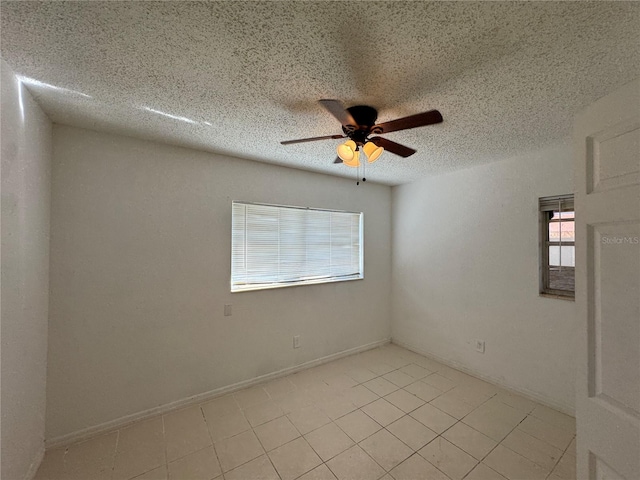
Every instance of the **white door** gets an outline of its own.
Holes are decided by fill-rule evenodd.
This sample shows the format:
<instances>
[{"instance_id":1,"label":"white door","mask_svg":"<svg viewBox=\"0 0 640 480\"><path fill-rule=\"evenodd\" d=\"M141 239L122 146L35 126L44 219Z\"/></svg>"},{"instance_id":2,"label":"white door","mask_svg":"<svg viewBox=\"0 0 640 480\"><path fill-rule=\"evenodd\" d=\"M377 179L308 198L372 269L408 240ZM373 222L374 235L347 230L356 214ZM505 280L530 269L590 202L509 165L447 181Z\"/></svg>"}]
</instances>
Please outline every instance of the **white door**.
<instances>
[{"instance_id":1,"label":"white door","mask_svg":"<svg viewBox=\"0 0 640 480\"><path fill-rule=\"evenodd\" d=\"M576 407L577 427L577 480L640 480L640 81L634 81L590 106L576 118L574 138L576 178L576 304L581 325Z\"/></svg>"}]
</instances>

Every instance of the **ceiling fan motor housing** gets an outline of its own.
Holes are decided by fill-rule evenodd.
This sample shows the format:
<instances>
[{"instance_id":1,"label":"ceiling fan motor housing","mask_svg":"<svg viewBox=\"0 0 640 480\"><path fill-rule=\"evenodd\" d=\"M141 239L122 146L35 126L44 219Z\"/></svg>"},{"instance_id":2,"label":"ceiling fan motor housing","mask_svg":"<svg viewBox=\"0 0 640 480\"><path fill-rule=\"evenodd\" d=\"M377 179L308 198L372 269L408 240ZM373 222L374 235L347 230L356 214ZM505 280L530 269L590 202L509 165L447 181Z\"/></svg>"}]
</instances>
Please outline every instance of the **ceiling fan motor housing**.
<instances>
[{"instance_id":1,"label":"ceiling fan motor housing","mask_svg":"<svg viewBox=\"0 0 640 480\"><path fill-rule=\"evenodd\" d=\"M358 145L363 145L370 134L375 132L372 131L373 128L377 119L378 111L372 107L363 105L359 105L357 106L353 106L346 109L351 115L357 124L353 126L349 125L342 127L344 133Z\"/></svg>"}]
</instances>

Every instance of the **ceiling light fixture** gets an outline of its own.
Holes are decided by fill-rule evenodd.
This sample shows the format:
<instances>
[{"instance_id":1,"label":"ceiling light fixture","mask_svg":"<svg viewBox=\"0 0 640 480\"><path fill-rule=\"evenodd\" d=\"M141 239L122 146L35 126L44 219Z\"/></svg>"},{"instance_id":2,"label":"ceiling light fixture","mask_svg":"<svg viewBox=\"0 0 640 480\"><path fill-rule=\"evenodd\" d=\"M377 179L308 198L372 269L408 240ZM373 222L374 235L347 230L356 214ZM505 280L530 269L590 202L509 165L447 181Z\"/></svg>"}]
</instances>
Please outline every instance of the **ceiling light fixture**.
<instances>
[{"instance_id":1,"label":"ceiling light fixture","mask_svg":"<svg viewBox=\"0 0 640 480\"><path fill-rule=\"evenodd\" d=\"M337 152L338 156L346 166L352 167L356 167L360 166L359 156L360 158L360 148L353 139L337 146ZM367 158L368 163L372 163L378 159L384 150L383 148L378 146L372 142L366 142L362 149Z\"/></svg>"},{"instance_id":2,"label":"ceiling light fixture","mask_svg":"<svg viewBox=\"0 0 640 480\"><path fill-rule=\"evenodd\" d=\"M377 146L374 142L369 141L364 144L363 150L367 158L369 163L372 163L376 161L384 151L384 148Z\"/></svg>"}]
</instances>

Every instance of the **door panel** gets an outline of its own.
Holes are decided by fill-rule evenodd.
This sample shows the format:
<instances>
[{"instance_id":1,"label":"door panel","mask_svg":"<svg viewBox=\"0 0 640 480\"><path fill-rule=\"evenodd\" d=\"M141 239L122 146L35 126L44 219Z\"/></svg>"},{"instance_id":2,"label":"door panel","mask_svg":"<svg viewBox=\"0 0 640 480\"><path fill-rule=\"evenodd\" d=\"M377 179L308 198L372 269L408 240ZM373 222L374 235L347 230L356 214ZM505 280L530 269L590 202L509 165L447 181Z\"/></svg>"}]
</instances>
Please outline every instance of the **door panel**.
<instances>
[{"instance_id":1,"label":"door panel","mask_svg":"<svg viewBox=\"0 0 640 480\"><path fill-rule=\"evenodd\" d=\"M576 119L574 135L576 182L576 304L582 325L576 404L577 432L577 478L581 480L636 480L640 478L640 81L635 81L586 108Z\"/></svg>"}]
</instances>

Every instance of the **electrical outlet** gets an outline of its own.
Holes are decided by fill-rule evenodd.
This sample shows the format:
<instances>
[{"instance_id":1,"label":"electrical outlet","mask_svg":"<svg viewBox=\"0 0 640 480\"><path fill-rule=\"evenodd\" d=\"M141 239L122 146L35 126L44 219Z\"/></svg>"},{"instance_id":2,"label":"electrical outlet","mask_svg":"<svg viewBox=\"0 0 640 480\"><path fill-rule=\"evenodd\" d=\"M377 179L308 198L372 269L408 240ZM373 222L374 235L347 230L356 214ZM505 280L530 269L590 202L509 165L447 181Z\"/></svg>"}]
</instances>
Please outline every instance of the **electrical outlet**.
<instances>
[{"instance_id":1,"label":"electrical outlet","mask_svg":"<svg viewBox=\"0 0 640 480\"><path fill-rule=\"evenodd\" d=\"M293 337L293 348L299 348L300 346L300 337L301 336L297 335Z\"/></svg>"},{"instance_id":2,"label":"electrical outlet","mask_svg":"<svg viewBox=\"0 0 640 480\"><path fill-rule=\"evenodd\" d=\"M485 353L485 341L483 340L476 339L475 342L475 348L477 352L481 353Z\"/></svg>"},{"instance_id":3,"label":"electrical outlet","mask_svg":"<svg viewBox=\"0 0 640 480\"><path fill-rule=\"evenodd\" d=\"M224 316L231 316L232 314L232 305L230 304L225 304L224 307Z\"/></svg>"}]
</instances>

